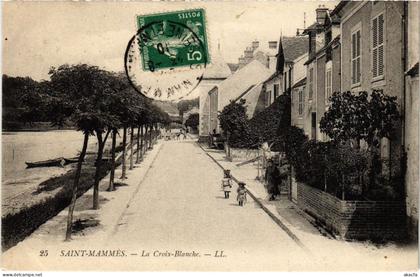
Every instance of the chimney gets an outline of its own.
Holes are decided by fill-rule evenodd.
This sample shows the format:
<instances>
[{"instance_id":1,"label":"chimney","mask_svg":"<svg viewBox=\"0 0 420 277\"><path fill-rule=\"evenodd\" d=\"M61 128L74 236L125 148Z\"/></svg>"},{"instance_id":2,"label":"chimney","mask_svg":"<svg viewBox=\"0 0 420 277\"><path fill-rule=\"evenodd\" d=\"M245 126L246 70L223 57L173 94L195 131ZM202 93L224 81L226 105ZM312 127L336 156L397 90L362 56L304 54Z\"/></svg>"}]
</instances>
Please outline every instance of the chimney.
<instances>
[{"instance_id":1,"label":"chimney","mask_svg":"<svg viewBox=\"0 0 420 277\"><path fill-rule=\"evenodd\" d=\"M325 22L327 16L328 8L327 9L324 5L320 5L316 10L316 20L318 24L323 25Z\"/></svg>"},{"instance_id":2,"label":"chimney","mask_svg":"<svg viewBox=\"0 0 420 277\"><path fill-rule=\"evenodd\" d=\"M252 49L254 50L258 48L259 46L259 41L255 40L252 42Z\"/></svg>"},{"instance_id":3,"label":"chimney","mask_svg":"<svg viewBox=\"0 0 420 277\"><path fill-rule=\"evenodd\" d=\"M238 63L239 67L243 67L241 66L245 65L245 59L242 55L239 59L238 57Z\"/></svg>"},{"instance_id":4,"label":"chimney","mask_svg":"<svg viewBox=\"0 0 420 277\"><path fill-rule=\"evenodd\" d=\"M269 48L270 49L277 49L277 41L270 41L268 42Z\"/></svg>"},{"instance_id":5,"label":"chimney","mask_svg":"<svg viewBox=\"0 0 420 277\"><path fill-rule=\"evenodd\" d=\"M250 59L254 58L253 57L253 48L249 47L248 46L244 52L244 54L245 58Z\"/></svg>"}]
</instances>

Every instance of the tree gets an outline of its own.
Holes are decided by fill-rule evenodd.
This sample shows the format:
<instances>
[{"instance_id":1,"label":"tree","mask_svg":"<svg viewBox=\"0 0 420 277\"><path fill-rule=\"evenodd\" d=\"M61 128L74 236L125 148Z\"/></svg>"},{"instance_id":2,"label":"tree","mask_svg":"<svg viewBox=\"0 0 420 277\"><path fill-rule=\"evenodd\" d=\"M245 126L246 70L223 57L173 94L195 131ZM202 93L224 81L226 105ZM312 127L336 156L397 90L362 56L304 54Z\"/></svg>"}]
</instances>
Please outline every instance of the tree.
<instances>
[{"instance_id":1,"label":"tree","mask_svg":"<svg viewBox=\"0 0 420 277\"><path fill-rule=\"evenodd\" d=\"M355 140L360 147L360 141L365 140L369 147L374 147L378 146L381 138L393 138L395 134L395 124L400 117L398 109L397 98L392 96L385 95L383 91L375 90L370 94L370 100L366 91L359 92L358 95L348 91L343 93L336 92L331 97L331 106L321 119L320 124L320 130L325 133L335 141L340 142L347 142L351 140Z\"/></svg>"},{"instance_id":2,"label":"tree","mask_svg":"<svg viewBox=\"0 0 420 277\"><path fill-rule=\"evenodd\" d=\"M190 114L185 123L185 126L190 127L195 130L196 130L199 124L199 114L197 113L192 113L194 114Z\"/></svg>"},{"instance_id":3,"label":"tree","mask_svg":"<svg viewBox=\"0 0 420 277\"><path fill-rule=\"evenodd\" d=\"M248 147L254 143L255 138L251 134L250 129L248 123L246 112L245 99L241 99L239 102L235 102L231 101L231 103L224 107L218 116L223 133L226 138L229 133L229 145L235 147Z\"/></svg>"},{"instance_id":4,"label":"tree","mask_svg":"<svg viewBox=\"0 0 420 277\"><path fill-rule=\"evenodd\" d=\"M182 118L184 113L190 110L194 107L199 107L199 98L194 98L196 99L186 100L182 100L177 103L177 107L179 112L180 117Z\"/></svg>"},{"instance_id":5,"label":"tree","mask_svg":"<svg viewBox=\"0 0 420 277\"><path fill-rule=\"evenodd\" d=\"M360 148L360 143L362 140L366 142L368 150L370 153L370 184L374 185L376 176L380 173L380 157L378 153L381 139L384 138L392 139L395 135L395 127L397 122L400 117L398 109L397 98L393 96L385 95L381 90L373 90L369 98L367 91L359 92L357 95L349 91L341 93L336 92L330 97L331 106L321 119L320 124L320 130L325 133L336 142L342 144L355 141L357 148Z\"/></svg>"},{"instance_id":6,"label":"tree","mask_svg":"<svg viewBox=\"0 0 420 277\"><path fill-rule=\"evenodd\" d=\"M61 125L65 118L70 118L75 124L78 130L82 131L84 138L82 149L78 161L72 191L72 199L69 208L66 235L66 240L71 240L73 213L77 197L79 181L82 167L82 163L85 157L88 141L90 135L96 135L98 140L98 150L94 188L99 181L99 171L101 166L103 146L109 133L103 136L107 126L113 125L114 117L107 112L108 106L106 100L110 99L105 96L114 89L112 86L113 81L112 77L109 73L94 66L83 64L77 65L63 65L57 68L52 68L49 73L51 81L49 83L52 96L50 100L50 111L49 113L54 124Z\"/></svg>"}]
</instances>

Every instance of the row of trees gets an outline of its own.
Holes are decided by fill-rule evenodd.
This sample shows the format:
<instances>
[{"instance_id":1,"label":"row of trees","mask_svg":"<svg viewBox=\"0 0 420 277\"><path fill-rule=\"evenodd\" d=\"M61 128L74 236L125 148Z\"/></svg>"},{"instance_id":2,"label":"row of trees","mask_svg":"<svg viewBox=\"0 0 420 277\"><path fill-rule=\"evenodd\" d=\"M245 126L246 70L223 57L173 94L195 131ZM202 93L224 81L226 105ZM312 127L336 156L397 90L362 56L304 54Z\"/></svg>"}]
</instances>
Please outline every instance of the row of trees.
<instances>
[{"instance_id":1,"label":"row of trees","mask_svg":"<svg viewBox=\"0 0 420 277\"><path fill-rule=\"evenodd\" d=\"M52 68L49 73L50 81L37 82L31 89L37 100L37 106L33 113L40 111L45 115L44 119L48 120L55 126L60 126L69 121L84 135L83 143L77 165L72 189L73 193L69 210L67 223L66 240L70 240L71 236L73 216L77 195L82 166L86 153L89 139L93 135L97 141L96 168L93 187L94 191L93 198L93 209L99 209L99 191L100 173L103 162L103 156L105 145L109 137L112 136L111 159L111 169L109 186L108 191L114 190L115 160L116 139L119 130L123 129L122 179L126 178L127 132L130 128L130 169L133 169L134 149L134 133L137 128L137 151L136 162L139 162L144 151L147 147L151 147L153 133L157 132L159 124L170 124L169 115L157 107L148 99L137 93L129 84L124 75L106 71L94 66L83 64L77 65L63 65L57 68Z\"/></svg>"}]
</instances>

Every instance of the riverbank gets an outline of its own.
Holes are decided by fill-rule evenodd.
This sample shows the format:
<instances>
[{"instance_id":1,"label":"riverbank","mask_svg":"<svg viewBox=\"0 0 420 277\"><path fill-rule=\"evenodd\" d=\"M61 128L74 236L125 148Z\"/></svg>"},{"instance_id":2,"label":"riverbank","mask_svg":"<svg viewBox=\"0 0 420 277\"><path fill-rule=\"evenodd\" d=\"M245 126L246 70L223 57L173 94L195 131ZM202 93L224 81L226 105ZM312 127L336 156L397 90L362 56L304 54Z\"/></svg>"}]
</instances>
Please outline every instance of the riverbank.
<instances>
[{"instance_id":1,"label":"riverbank","mask_svg":"<svg viewBox=\"0 0 420 277\"><path fill-rule=\"evenodd\" d=\"M69 205L72 195L72 186L74 181L75 171L75 165L72 170L60 176L49 179L41 183L33 190L27 190L20 194L11 201L2 207L2 249L4 251L12 247L24 239L40 226L51 218L55 216ZM78 197L82 195L93 186L95 172L95 168L96 153L86 156L81 173L78 192ZM104 162L100 174L100 179L103 179L109 173L111 166L110 162ZM122 156L120 152L116 159L116 166L120 165L122 161ZM109 149L104 152L104 157L110 156ZM123 147L117 147L116 151L121 152ZM127 157L128 159L130 151L128 149Z\"/></svg>"},{"instance_id":2,"label":"riverbank","mask_svg":"<svg viewBox=\"0 0 420 277\"><path fill-rule=\"evenodd\" d=\"M4 251L15 245L29 235L43 223L56 215L70 204L75 173L75 167L72 170L60 176L49 179L43 182L33 191L26 191L15 198L8 205L2 207L2 249ZM77 194L80 196L92 187L96 168L94 165L95 158L93 154L91 157L87 157L86 161L83 165ZM100 174L101 179L106 176L110 169L110 164L105 162L102 167ZM121 164L121 159L118 159L117 165Z\"/></svg>"}]
</instances>

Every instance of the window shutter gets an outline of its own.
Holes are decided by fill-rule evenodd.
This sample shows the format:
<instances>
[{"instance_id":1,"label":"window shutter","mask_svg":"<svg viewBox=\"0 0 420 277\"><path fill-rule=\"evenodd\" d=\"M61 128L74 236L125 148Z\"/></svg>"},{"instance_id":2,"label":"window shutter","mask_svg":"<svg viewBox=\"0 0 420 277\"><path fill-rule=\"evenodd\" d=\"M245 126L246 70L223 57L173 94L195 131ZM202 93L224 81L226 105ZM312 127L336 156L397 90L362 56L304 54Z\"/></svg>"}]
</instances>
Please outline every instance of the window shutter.
<instances>
[{"instance_id":1,"label":"window shutter","mask_svg":"<svg viewBox=\"0 0 420 277\"><path fill-rule=\"evenodd\" d=\"M378 66L377 68L378 60L378 48L374 48L373 51L372 56L373 54L373 59L372 64L373 68L372 69L373 73L373 77L377 77L378 75Z\"/></svg>"},{"instance_id":2,"label":"window shutter","mask_svg":"<svg viewBox=\"0 0 420 277\"><path fill-rule=\"evenodd\" d=\"M383 14L382 14L377 18L378 22L378 45L383 44L384 40L384 21Z\"/></svg>"},{"instance_id":3,"label":"window shutter","mask_svg":"<svg viewBox=\"0 0 420 277\"><path fill-rule=\"evenodd\" d=\"M384 75L384 16L385 15L381 14L372 20L372 73L374 78L380 76Z\"/></svg>"},{"instance_id":4,"label":"window shutter","mask_svg":"<svg viewBox=\"0 0 420 277\"><path fill-rule=\"evenodd\" d=\"M378 63L377 68L378 66L378 72L377 76L380 76L384 74L384 45L382 45L378 47Z\"/></svg>"},{"instance_id":5,"label":"window shutter","mask_svg":"<svg viewBox=\"0 0 420 277\"><path fill-rule=\"evenodd\" d=\"M355 84L356 82L356 77L355 79L356 75L355 71L356 69L356 60L352 60L352 83Z\"/></svg>"},{"instance_id":6,"label":"window shutter","mask_svg":"<svg viewBox=\"0 0 420 277\"><path fill-rule=\"evenodd\" d=\"M355 58L356 56L356 34L353 34L352 37L352 58Z\"/></svg>"},{"instance_id":7,"label":"window shutter","mask_svg":"<svg viewBox=\"0 0 420 277\"><path fill-rule=\"evenodd\" d=\"M361 40L360 41L361 35L359 30L356 34L357 42L356 40L357 50L356 55L359 56L360 56L360 52Z\"/></svg>"},{"instance_id":8,"label":"window shutter","mask_svg":"<svg viewBox=\"0 0 420 277\"><path fill-rule=\"evenodd\" d=\"M373 21L372 26L372 39L373 47L376 47L378 43L378 33L377 35L378 28L378 20L376 17Z\"/></svg>"}]
</instances>

